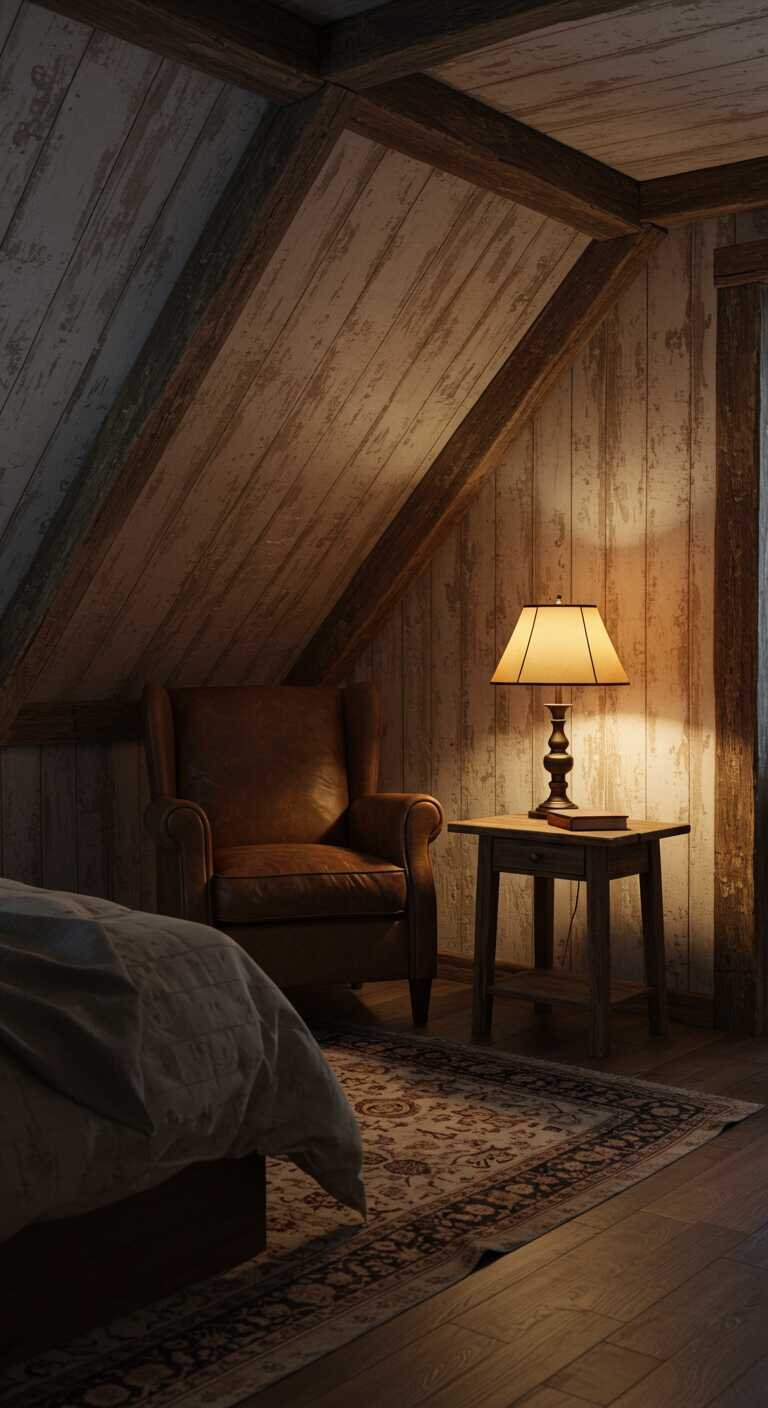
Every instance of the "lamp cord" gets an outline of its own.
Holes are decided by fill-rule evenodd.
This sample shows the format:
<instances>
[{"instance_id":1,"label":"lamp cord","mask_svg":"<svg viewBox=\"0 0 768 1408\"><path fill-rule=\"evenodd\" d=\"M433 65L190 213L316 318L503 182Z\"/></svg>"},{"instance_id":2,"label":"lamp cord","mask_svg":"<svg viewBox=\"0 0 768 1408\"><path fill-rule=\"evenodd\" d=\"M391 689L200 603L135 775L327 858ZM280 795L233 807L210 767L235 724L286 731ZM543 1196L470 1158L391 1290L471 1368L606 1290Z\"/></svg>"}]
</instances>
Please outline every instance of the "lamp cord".
<instances>
[{"instance_id":1,"label":"lamp cord","mask_svg":"<svg viewBox=\"0 0 768 1408\"><path fill-rule=\"evenodd\" d=\"M576 896L562 953L561 966L567 966L572 970L572 954L571 950L572 934L574 924L579 902L581 881L577 881Z\"/></svg>"}]
</instances>

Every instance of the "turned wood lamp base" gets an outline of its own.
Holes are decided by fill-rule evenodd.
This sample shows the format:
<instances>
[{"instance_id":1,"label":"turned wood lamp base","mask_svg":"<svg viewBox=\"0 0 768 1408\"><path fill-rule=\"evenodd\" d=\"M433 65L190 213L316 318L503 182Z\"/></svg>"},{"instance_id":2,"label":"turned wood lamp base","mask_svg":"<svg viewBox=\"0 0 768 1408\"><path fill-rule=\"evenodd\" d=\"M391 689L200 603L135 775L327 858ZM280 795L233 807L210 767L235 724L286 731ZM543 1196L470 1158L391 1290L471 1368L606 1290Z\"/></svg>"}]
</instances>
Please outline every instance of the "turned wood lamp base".
<instances>
[{"instance_id":1,"label":"turned wood lamp base","mask_svg":"<svg viewBox=\"0 0 768 1408\"><path fill-rule=\"evenodd\" d=\"M543 759L544 766L550 775L549 796L536 807L529 811L528 817L546 820L548 812L578 809L576 804L568 797L567 784L567 777L573 766L573 759L568 750L569 740L565 731L566 717L571 705L560 702L548 702L546 706L550 712L552 730L549 739L549 752Z\"/></svg>"}]
</instances>

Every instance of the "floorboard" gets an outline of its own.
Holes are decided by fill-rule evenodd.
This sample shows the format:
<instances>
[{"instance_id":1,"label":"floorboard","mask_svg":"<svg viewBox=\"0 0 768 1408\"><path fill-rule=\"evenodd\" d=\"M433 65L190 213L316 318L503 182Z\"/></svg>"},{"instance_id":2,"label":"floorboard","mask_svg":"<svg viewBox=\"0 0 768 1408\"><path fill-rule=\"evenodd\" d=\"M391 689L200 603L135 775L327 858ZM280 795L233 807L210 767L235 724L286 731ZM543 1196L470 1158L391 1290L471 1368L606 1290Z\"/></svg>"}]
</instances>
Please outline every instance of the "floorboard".
<instances>
[{"instance_id":1,"label":"floorboard","mask_svg":"<svg viewBox=\"0 0 768 1408\"><path fill-rule=\"evenodd\" d=\"M682 1408L747 1408L768 1402L768 1362L765 1327L768 1304L768 1108L644 1181L246 1401L247 1408L337 1408L398 1404L398 1408L577 1408ZM489 1047L768 1103L768 1040L737 1038L673 1023L669 1039L650 1038L643 1013L613 1013L613 1055L601 1063L589 1058L587 1022L582 1012L535 1018L528 1003L509 1002L498 1013ZM411 1032L407 984L384 984L291 994L309 1021L341 1021ZM471 992L466 984L442 979L435 982L427 1036L470 1042Z\"/></svg>"}]
</instances>

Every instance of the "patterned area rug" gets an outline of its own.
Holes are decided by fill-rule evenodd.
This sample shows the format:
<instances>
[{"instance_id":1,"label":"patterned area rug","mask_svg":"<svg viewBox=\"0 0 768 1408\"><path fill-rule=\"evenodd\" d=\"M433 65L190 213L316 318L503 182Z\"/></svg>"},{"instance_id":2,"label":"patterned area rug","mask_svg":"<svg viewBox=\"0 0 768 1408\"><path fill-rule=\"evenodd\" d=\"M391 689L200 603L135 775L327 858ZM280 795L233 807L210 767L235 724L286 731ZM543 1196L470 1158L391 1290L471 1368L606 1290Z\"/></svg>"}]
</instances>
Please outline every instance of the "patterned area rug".
<instances>
[{"instance_id":1,"label":"patterned area rug","mask_svg":"<svg viewBox=\"0 0 768 1408\"><path fill-rule=\"evenodd\" d=\"M254 1260L6 1373L0 1384L0 1408L119 1408L140 1403L143 1408L226 1408L459 1280L476 1266L484 1251L509 1251L625 1189L716 1136L726 1124L740 1120L759 1106L450 1043L362 1030L324 1032L321 1042L357 1114L365 1136L369 1223L341 1209L288 1162L271 1162L268 1170L269 1250Z\"/></svg>"}]
</instances>

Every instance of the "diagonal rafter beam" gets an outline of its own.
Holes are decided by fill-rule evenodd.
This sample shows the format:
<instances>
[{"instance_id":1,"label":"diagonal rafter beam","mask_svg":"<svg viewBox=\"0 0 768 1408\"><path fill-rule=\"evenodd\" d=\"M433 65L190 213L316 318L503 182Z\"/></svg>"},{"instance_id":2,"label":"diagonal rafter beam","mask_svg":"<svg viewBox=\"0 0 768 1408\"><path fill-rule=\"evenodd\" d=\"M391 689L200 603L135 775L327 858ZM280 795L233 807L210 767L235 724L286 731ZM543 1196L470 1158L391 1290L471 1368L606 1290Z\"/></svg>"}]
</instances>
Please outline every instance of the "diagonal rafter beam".
<instances>
[{"instance_id":1,"label":"diagonal rafter beam","mask_svg":"<svg viewBox=\"0 0 768 1408\"><path fill-rule=\"evenodd\" d=\"M465 511L487 476L496 468L509 444L560 376L573 362L624 289L628 287L664 235L653 227L639 234L608 242L592 242L393 519L289 673L286 684L332 683L347 669Z\"/></svg>"},{"instance_id":2,"label":"diagonal rafter beam","mask_svg":"<svg viewBox=\"0 0 768 1408\"><path fill-rule=\"evenodd\" d=\"M108 32L225 81L258 92L277 102L292 102L319 89L323 81L319 71L320 31L297 15L261 0L184 0L43 0L44 7Z\"/></svg>"},{"instance_id":3,"label":"diagonal rafter beam","mask_svg":"<svg viewBox=\"0 0 768 1408\"><path fill-rule=\"evenodd\" d=\"M322 69L326 77L358 91L436 66L494 44L514 39L561 24L618 14L636 4L636 0L392 0L375 8L324 27L323 33Z\"/></svg>"},{"instance_id":4,"label":"diagonal rafter beam","mask_svg":"<svg viewBox=\"0 0 768 1408\"><path fill-rule=\"evenodd\" d=\"M319 94L277 111L266 133L260 129L213 214L100 431L87 462L52 521L31 568L0 621L0 738L7 732L130 511L140 495L246 303L344 129L350 96L330 87Z\"/></svg>"},{"instance_id":5,"label":"diagonal rafter beam","mask_svg":"<svg viewBox=\"0 0 768 1408\"><path fill-rule=\"evenodd\" d=\"M383 86L357 98L351 110L349 126L362 135L562 221L596 238L611 238L640 229L638 186L637 181L427 76L420 75Z\"/></svg>"}]
</instances>

